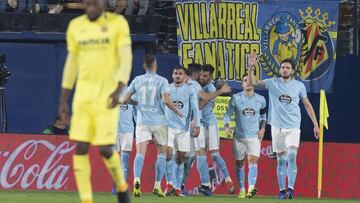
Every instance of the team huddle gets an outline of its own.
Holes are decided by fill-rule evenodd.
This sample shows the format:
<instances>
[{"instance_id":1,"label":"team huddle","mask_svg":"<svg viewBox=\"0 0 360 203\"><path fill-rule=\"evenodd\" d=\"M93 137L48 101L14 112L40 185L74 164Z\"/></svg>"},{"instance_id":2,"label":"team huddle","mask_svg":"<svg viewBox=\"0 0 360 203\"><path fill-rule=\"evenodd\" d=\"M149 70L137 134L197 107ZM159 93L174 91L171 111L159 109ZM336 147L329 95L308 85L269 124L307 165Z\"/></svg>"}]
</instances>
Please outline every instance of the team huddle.
<instances>
[{"instance_id":1,"label":"team huddle","mask_svg":"<svg viewBox=\"0 0 360 203\"><path fill-rule=\"evenodd\" d=\"M156 74L157 64L154 55L146 55L144 61L144 66L146 74L136 77L125 91L122 101L119 125L118 148L121 153L121 157L125 178L128 179L129 163L129 157L132 149L134 125L131 121L133 115L136 122L136 155L134 163L134 184L133 193L134 197L141 197L141 183L140 179L147 145L150 140L154 139L158 148L158 157L155 165L156 175L153 193L161 197L172 195L181 196L189 195L185 188L186 181L191 167L195 159L201 182L199 192L207 196L212 196L210 179L206 153L209 152L213 161L218 165L224 175L226 184L230 193L234 193L235 187L224 161L219 152L220 137L216 119L213 110L215 97L224 93L229 93L232 89L225 84L217 90L214 85L212 79L214 68L210 65L189 64L188 69L180 66L174 66L172 74L173 83L169 85L166 79ZM277 173L280 191L279 199L294 198L294 186L297 172L296 161L296 155L300 140L300 110L298 105L301 98L311 117L315 116L306 95L305 86L299 81L292 79L293 65L292 60L284 60L281 64L280 69L281 77L259 81L254 81L253 68L256 62L256 55L251 55L249 62L249 74L243 75L242 91L232 96L226 113L224 116L225 132L228 136L233 133L229 127L230 117L234 112L236 125L234 132L233 147L233 153L236 160L236 173L240 191L239 198L251 198L256 195L257 163L260 156L261 142L264 136L266 124L266 101L264 97L254 92L254 86L268 89L270 101L269 116L269 123L272 127L273 151L277 153L278 165ZM245 177L244 170L245 160L249 163L248 182L248 190L245 189ZM165 174L167 182L165 192L162 191L160 183ZM285 188L286 175L288 178L288 189ZM318 132L317 123L315 123L315 137Z\"/></svg>"},{"instance_id":2,"label":"team huddle","mask_svg":"<svg viewBox=\"0 0 360 203\"><path fill-rule=\"evenodd\" d=\"M91 170L88 151L90 144L98 147L106 167L113 179L114 185L113 193L117 194L119 202L125 203L129 202L129 188L127 183L130 167L130 157L135 132L136 154L133 166L134 182L133 197L141 197L141 178L147 146L150 140L155 140L158 152L155 168L155 179L153 193L161 198L169 195L188 196L185 186L195 159L201 182L199 192L207 196L212 195L207 155L217 164L225 178L226 185L230 193L235 193L235 184L229 174L228 167L220 153L220 139L217 121L213 111L215 99L219 95L232 92L227 84L214 86L213 81L214 66L207 64L191 64L187 67L175 66L172 71L173 82L169 84L167 79L157 74L157 62L155 56L148 54L144 59L145 74L135 77L126 88L132 68L131 38L128 24L124 18L104 11L105 6L104 1L86 0L85 5L86 14L71 21L67 33L67 44L68 54L64 70L59 112L61 118L66 121L70 120L68 100L76 81L76 89L73 101L70 131L70 139L76 141L76 147L73 162L74 173L80 197L82 203L92 203ZM314 111L308 99L304 84L293 77L295 67L293 62L288 59L281 61L279 69L280 77L263 80L255 80L254 69L257 62L257 55L251 54L248 61L248 73L243 76L242 85L243 91L235 94L231 97L226 114L224 115L225 131L227 135L233 134L233 153L236 160L236 177L240 191L239 198L250 198L256 196L257 163L260 156L260 148L267 124L271 125L273 151L277 154L277 173L280 199L294 199L294 188L297 171L296 158L300 140L300 126L301 116L299 102L302 101L314 125L314 136L318 138L319 128ZM269 109L264 97L254 92L254 87L267 89L269 93ZM245 162L249 162L248 189L245 188L245 175L244 168ZM233 133L229 127L230 117L234 113L236 126ZM165 176L167 184L164 193L161 187L161 181ZM113 147L116 142L122 160ZM286 176L289 181L286 188Z\"/></svg>"}]
</instances>

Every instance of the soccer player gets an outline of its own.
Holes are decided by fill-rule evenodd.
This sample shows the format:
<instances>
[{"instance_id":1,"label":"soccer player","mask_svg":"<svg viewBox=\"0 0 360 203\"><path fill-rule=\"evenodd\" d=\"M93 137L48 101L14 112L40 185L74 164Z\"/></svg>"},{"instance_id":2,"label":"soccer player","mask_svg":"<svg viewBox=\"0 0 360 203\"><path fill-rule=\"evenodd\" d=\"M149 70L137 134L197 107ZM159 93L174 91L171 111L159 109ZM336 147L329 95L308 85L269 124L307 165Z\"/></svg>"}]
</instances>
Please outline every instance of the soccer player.
<instances>
[{"instance_id":1,"label":"soccer player","mask_svg":"<svg viewBox=\"0 0 360 203\"><path fill-rule=\"evenodd\" d=\"M249 85L247 74L244 74L242 83L243 91L233 95L230 100L228 105L228 109L224 117L225 132L227 136L231 135L233 131L229 128L229 124L232 114L235 113L235 118L236 124L233 141L233 154L236 160L236 170L240 191L239 198L250 198L255 196L257 191L255 187L257 176L257 163L260 156L261 142L264 136L266 124L266 101L264 97L254 92L254 87ZM246 195L245 184L244 185L245 179L244 167L246 158L247 158L249 171L248 174L248 192Z\"/></svg>"},{"instance_id":2,"label":"soccer player","mask_svg":"<svg viewBox=\"0 0 360 203\"><path fill-rule=\"evenodd\" d=\"M133 140L134 126L133 117L135 121L136 119L136 107L133 105L129 103L129 104L124 103L120 105L120 114L119 118L118 127L117 146L118 152L121 152L121 162L123 169L124 175L126 180L128 180L129 170L129 162L132 150L133 144ZM126 91L125 87L121 95L125 96Z\"/></svg>"},{"instance_id":3,"label":"soccer player","mask_svg":"<svg viewBox=\"0 0 360 203\"><path fill-rule=\"evenodd\" d=\"M143 164L148 142L154 137L158 150L158 154L156 164L156 172L155 183L153 193L161 197L165 196L161 188L161 181L165 173L166 167L167 141L167 123L164 104L176 114L182 118L182 114L175 107L169 96L169 85L167 79L156 74L157 64L155 56L149 54L144 57L144 69L146 70L146 74L136 77L131 83L126 94L123 99L126 104L132 95L136 93L138 102L137 108L136 145L137 152L134 162L134 188L133 193L134 197L141 197L140 180Z\"/></svg>"},{"instance_id":4,"label":"soccer player","mask_svg":"<svg viewBox=\"0 0 360 203\"><path fill-rule=\"evenodd\" d=\"M62 119L68 121L69 119L69 112L68 99L76 81L77 81L76 89L73 101L73 114L71 120L70 139L76 142L76 149L73 158L73 164L76 181L80 197L82 203L93 203L92 192L90 164L88 153L89 145L93 145L98 146L106 166L114 181L118 194L118 198L119 202L129 202L128 192L128 187L121 168L119 154L115 152L113 146L116 142L117 127L119 112L117 105L120 92L127 83L130 75L132 60L131 40L127 21L121 16L104 11L106 3L104 0L84 0L85 10L86 14L73 19L70 23L67 32L67 44L68 54L64 70L62 82L62 90L60 100L59 113Z\"/></svg>"},{"instance_id":5,"label":"soccer player","mask_svg":"<svg viewBox=\"0 0 360 203\"><path fill-rule=\"evenodd\" d=\"M195 143L198 153L202 155L206 155L205 149L207 148L211 155L212 160L217 164L225 177L225 181L228 189L231 194L235 191L235 187L233 182L230 176L225 162L221 156L219 152L220 140L219 130L217 126L217 120L213 112L213 109L215 100L213 99L206 102L200 100L200 105L199 105L202 110L202 127L204 129L200 131L200 135L196 138ZM201 67L200 82L204 91L207 92L216 92L216 88L212 83L212 76L215 68L208 64L206 64Z\"/></svg>"},{"instance_id":6,"label":"soccer player","mask_svg":"<svg viewBox=\"0 0 360 203\"><path fill-rule=\"evenodd\" d=\"M186 180L189 175L192 164L195 159L195 155L196 153L197 167L198 171L200 175L201 183L200 189L199 191L205 195L208 196L212 195L211 190L211 186L209 173L209 169L207 164L207 160L205 148L202 150L199 148L195 149L195 140L198 139L191 136L190 152L184 166L184 175L182 183L182 189L184 194L187 194L185 187ZM200 79L201 65L193 63L189 65L188 69L190 76L190 78L187 83L190 87L190 88L194 89L197 94L199 99L199 103L205 103L210 100L224 93L231 92L231 88L227 85L225 85L220 89L214 92L205 92L199 83ZM205 128L200 128L200 134L204 129Z\"/></svg>"},{"instance_id":7,"label":"soccer player","mask_svg":"<svg viewBox=\"0 0 360 203\"><path fill-rule=\"evenodd\" d=\"M183 116L182 118L178 117L172 110L167 107L166 110L166 114L168 121L168 156L171 160L167 162L167 178L168 182L166 194L170 195L173 188L170 181L173 181L175 188L175 196L184 196L181 191L182 180L184 171L184 162L186 153L190 152L190 129L191 113L193 113L195 123L195 127L193 130L193 136L198 136L200 131L200 111L198 105L198 98L196 92L185 83L185 79L187 78L186 69L181 66L175 66L172 76L174 82L169 86L170 97L178 111L180 111ZM172 159L173 152L176 152L176 157ZM173 173L175 167L175 177ZM176 159L176 166L174 167L175 163L174 162Z\"/></svg>"},{"instance_id":8,"label":"soccer player","mask_svg":"<svg viewBox=\"0 0 360 203\"><path fill-rule=\"evenodd\" d=\"M252 54L249 58L249 78L250 84L260 88L266 88L269 92L269 110L268 121L271 126L273 151L277 153L277 174L279 187L280 191L278 195L279 199L290 199L294 198L294 188L297 172L297 166L296 161L297 153L300 141L300 132L301 114L299 104L300 100L302 101L314 125L314 136L318 139L319 128L315 113L307 95L306 89L303 83L295 79L293 75L295 67L293 60L287 59L281 61L279 71L281 77L262 80L256 80L254 76L254 67L257 61L256 54ZM287 192L285 187L286 183L286 174L288 178L288 187Z\"/></svg>"}]
</instances>

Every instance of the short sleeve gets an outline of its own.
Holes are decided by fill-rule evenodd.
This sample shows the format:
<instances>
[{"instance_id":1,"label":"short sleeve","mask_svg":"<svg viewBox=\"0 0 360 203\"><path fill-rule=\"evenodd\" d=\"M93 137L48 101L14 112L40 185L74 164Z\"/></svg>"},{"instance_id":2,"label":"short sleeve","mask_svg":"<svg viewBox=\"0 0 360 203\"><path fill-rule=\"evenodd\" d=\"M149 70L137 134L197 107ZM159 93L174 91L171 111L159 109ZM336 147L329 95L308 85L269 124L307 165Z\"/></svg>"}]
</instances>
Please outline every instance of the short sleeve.
<instances>
[{"instance_id":1,"label":"short sleeve","mask_svg":"<svg viewBox=\"0 0 360 203\"><path fill-rule=\"evenodd\" d=\"M300 82L300 98L302 99L307 97L307 93L306 88L304 84Z\"/></svg>"},{"instance_id":2,"label":"short sleeve","mask_svg":"<svg viewBox=\"0 0 360 203\"><path fill-rule=\"evenodd\" d=\"M127 92L136 93L136 86L135 88L136 84L135 84L137 80L137 76L131 83L127 89L126 93Z\"/></svg>"},{"instance_id":3,"label":"short sleeve","mask_svg":"<svg viewBox=\"0 0 360 203\"><path fill-rule=\"evenodd\" d=\"M261 109L266 109L266 101L264 97L261 97Z\"/></svg>"},{"instance_id":4,"label":"short sleeve","mask_svg":"<svg viewBox=\"0 0 360 203\"><path fill-rule=\"evenodd\" d=\"M130 30L127 20L122 16L120 16L119 19L119 33L117 46L120 47L127 46L131 45L131 41Z\"/></svg>"},{"instance_id":5,"label":"short sleeve","mask_svg":"<svg viewBox=\"0 0 360 203\"><path fill-rule=\"evenodd\" d=\"M265 84L265 88L268 89L269 89L269 88L273 82L274 80L274 78L267 78L269 79L264 79L263 81Z\"/></svg>"},{"instance_id":6,"label":"short sleeve","mask_svg":"<svg viewBox=\"0 0 360 203\"><path fill-rule=\"evenodd\" d=\"M67 48L68 52L74 53L77 54L78 52L78 44L76 40L74 28L77 27L74 25L74 21L71 21L67 29L66 36Z\"/></svg>"},{"instance_id":7,"label":"short sleeve","mask_svg":"<svg viewBox=\"0 0 360 203\"><path fill-rule=\"evenodd\" d=\"M211 83L208 88L208 92L216 92L216 87Z\"/></svg>"},{"instance_id":8,"label":"short sleeve","mask_svg":"<svg viewBox=\"0 0 360 203\"><path fill-rule=\"evenodd\" d=\"M169 84L167 80L165 78L161 83L161 87L160 88L161 94L167 93L168 95L170 91L169 88Z\"/></svg>"}]
</instances>

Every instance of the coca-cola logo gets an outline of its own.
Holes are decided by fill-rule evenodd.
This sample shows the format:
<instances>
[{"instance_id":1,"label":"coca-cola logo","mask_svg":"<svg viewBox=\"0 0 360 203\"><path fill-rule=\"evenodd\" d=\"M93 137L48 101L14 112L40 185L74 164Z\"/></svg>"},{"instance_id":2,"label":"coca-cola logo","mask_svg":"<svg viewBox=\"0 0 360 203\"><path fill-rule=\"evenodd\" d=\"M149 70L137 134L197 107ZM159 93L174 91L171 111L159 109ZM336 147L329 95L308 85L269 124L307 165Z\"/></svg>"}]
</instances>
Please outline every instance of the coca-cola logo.
<instances>
[{"instance_id":1,"label":"coca-cola logo","mask_svg":"<svg viewBox=\"0 0 360 203\"><path fill-rule=\"evenodd\" d=\"M63 165L60 163L65 155L71 152L75 147L75 145L71 145L69 141L65 141L58 145L57 146L45 140L29 140L20 144L16 149L11 152L7 151L0 151L1 155L7 159L2 166L0 174L0 185L4 188L11 188L19 186L24 189L31 187L36 187L36 189L53 189L57 190L62 188L67 183L70 166L69 164ZM46 161L39 160L39 156L46 156ZM50 152L44 155L44 149Z\"/></svg>"}]
</instances>

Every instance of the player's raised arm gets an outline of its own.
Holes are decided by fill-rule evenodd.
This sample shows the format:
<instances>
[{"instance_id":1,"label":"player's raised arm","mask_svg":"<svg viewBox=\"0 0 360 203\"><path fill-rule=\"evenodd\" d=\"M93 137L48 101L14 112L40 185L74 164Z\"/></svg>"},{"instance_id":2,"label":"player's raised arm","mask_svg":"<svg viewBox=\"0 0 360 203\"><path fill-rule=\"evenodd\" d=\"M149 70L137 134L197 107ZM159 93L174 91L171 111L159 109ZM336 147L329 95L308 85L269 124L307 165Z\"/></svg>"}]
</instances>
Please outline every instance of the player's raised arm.
<instances>
[{"instance_id":1,"label":"player's raised arm","mask_svg":"<svg viewBox=\"0 0 360 203\"><path fill-rule=\"evenodd\" d=\"M257 57L255 53L251 53L248 59L248 72L249 84L256 87L261 88L266 88L266 83L264 81L260 80L256 80L254 74L255 66L257 62Z\"/></svg>"},{"instance_id":2,"label":"player's raised arm","mask_svg":"<svg viewBox=\"0 0 360 203\"><path fill-rule=\"evenodd\" d=\"M226 112L223 119L224 123L225 131L226 136L229 137L231 136L232 132L232 131L229 126L230 120L231 120L231 116L235 110L235 98L236 97L232 96L229 102L227 111Z\"/></svg>"}]
</instances>

